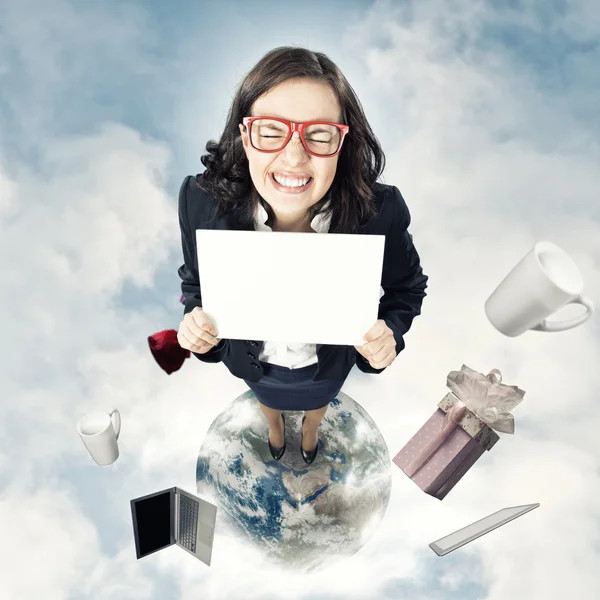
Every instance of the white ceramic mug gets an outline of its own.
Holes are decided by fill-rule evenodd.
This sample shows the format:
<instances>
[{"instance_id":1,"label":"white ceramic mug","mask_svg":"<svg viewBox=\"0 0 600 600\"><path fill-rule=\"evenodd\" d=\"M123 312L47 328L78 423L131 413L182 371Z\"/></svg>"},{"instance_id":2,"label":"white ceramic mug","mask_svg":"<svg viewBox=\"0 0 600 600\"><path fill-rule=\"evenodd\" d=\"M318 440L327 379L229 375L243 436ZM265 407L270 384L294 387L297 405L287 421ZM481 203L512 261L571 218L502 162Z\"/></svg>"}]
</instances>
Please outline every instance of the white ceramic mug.
<instances>
[{"instance_id":1,"label":"white ceramic mug","mask_svg":"<svg viewBox=\"0 0 600 600\"><path fill-rule=\"evenodd\" d=\"M566 330L577 326L588 320L593 313L594 307L592 301L580 295L583 289L583 278L577 266L570 256L556 245L546 241L541 241L515 266L486 301L485 308L486 316L494 327L506 336L515 337L528 330L553 332ZM559 309L569 303L578 303L587 308L583 315L567 320L556 322L545 320Z\"/></svg>"},{"instance_id":2,"label":"white ceramic mug","mask_svg":"<svg viewBox=\"0 0 600 600\"><path fill-rule=\"evenodd\" d=\"M84 444L92 457L97 464L102 466L109 465L115 462L119 455L119 451L117 441L120 433L121 425L120 412L116 409L112 409L108 414L100 412L88 414L81 418L77 424L77 430Z\"/></svg>"}]
</instances>

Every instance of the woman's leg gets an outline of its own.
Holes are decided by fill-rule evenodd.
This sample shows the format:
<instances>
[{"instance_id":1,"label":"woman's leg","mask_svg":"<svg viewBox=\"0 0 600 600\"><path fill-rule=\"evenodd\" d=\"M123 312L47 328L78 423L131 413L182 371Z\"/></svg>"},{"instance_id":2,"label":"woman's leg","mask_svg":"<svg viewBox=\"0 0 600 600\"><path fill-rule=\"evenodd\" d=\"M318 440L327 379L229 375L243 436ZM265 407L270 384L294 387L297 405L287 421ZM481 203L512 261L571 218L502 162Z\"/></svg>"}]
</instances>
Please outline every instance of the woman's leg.
<instances>
[{"instance_id":1,"label":"woman's leg","mask_svg":"<svg viewBox=\"0 0 600 600\"><path fill-rule=\"evenodd\" d=\"M308 452L314 450L318 442L318 428L328 408L329 404L328 404L323 407L315 410L309 410L305 411L305 419L302 428L303 437L302 440L302 448Z\"/></svg>"},{"instance_id":2,"label":"woman's leg","mask_svg":"<svg viewBox=\"0 0 600 600\"><path fill-rule=\"evenodd\" d=\"M281 415L282 411L268 407L263 404L258 402L261 409L267 421L269 429L269 441L274 448L281 448L284 444L284 423Z\"/></svg>"}]
</instances>

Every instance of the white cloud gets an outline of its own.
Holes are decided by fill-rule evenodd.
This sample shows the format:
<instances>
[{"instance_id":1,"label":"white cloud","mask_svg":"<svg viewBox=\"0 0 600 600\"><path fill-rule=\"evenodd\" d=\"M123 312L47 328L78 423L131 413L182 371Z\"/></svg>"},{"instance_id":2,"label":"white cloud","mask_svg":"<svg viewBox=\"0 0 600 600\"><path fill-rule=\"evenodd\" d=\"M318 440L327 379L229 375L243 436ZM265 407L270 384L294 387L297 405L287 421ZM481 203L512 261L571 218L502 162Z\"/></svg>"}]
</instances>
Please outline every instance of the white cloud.
<instances>
[{"instance_id":1,"label":"white cloud","mask_svg":"<svg viewBox=\"0 0 600 600\"><path fill-rule=\"evenodd\" d=\"M3 597L17 600L41 597L51 598L78 597L92 597L100 599L148 598L152 586L142 570L132 568L128 548L109 558L101 552L99 534L94 524L82 514L82 508L64 482L59 483L54 477L37 475L34 481L24 482L29 478L21 476L19 483L15 483L3 492L0 502L0 524L5 542L0 553L0 570Z\"/></svg>"}]
</instances>

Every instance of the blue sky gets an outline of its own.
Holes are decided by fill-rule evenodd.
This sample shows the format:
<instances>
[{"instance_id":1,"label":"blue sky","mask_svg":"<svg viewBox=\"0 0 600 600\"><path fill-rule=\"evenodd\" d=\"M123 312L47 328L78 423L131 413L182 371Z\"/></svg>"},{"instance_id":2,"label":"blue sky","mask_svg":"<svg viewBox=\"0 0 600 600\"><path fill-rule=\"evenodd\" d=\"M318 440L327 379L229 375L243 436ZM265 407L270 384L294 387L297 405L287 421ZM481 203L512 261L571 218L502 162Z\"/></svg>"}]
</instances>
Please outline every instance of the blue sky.
<instances>
[{"instance_id":1,"label":"blue sky","mask_svg":"<svg viewBox=\"0 0 600 600\"><path fill-rule=\"evenodd\" d=\"M528 333L514 340L501 337L484 319L482 303L504 274L540 239L549 239L569 252L584 274L586 295L600 305L600 43L600 11L592 0L572 2L309 2L90 2L25 0L0 3L0 323L8 343L2 349L0 437L0 579L11 600L194 598L279 598L283 585L289 598L323 600L376 598L518 600L600 597L599 550L600 439L597 435L600 341L597 318L576 330L554 335ZM129 499L176 484L193 492L195 460L206 430L225 404L247 388L221 365L188 364L169 378L154 364L145 342L148 334L180 324L178 268L182 261L175 198L184 176L202 171L199 158L208 139L219 137L236 84L264 53L278 45L301 45L327 53L342 69L357 92L389 161L382 180L401 189L413 217L411 232L430 281L429 296L407 339L407 349L381 377L353 371L343 390L363 406L379 425L392 455L414 434L445 393L445 375L464 363L480 371L501 368L507 381L528 391L515 413L517 433L503 437L442 503L425 495L396 468L386 518L367 546L330 573L285 578L227 536L217 539L210 569L174 548L136 562L129 513ZM94 466L74 431L81 415L115 405L122 411L124 432L120 460L108 469ZM501 507L539 501L541 508L448 557L437 558L426 544Z\"/></svg>"}]
</instances>

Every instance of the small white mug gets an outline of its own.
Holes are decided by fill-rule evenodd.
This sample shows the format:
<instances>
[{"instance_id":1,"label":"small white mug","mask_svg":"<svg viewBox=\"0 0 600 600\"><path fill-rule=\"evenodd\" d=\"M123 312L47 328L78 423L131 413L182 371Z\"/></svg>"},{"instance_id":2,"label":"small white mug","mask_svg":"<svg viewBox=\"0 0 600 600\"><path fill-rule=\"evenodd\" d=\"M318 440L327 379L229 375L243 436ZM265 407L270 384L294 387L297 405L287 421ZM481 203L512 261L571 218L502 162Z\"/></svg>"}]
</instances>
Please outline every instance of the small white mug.
<instances>
[{"instance_id":1,"label":"small white mug","mask_svg":"<svg viewBox=\"0 0 600 600\"><path fill-rule=\"evenodd\" d=\"M594 307L592 302L581 295L583 288L583 278L577 266L570 256L556 245L546 241L541 241L515 266L486 301L485 308L486 316L494 327L506 336L515 337L528 330L555 332L570 329L587 321L593 315ZM567 320L556 322L545 320L559 309L569 303L579 303L588 309L583 315Z\"/></svg>"},{"instance_id":2,"label":"small white mug","mask_svg":"<svg viewBox=\"0 0 600 600\"><path fill-rule=\"evenodd\" d=\"M115 462L119 455L119 451L117 441L120 433L121 425L120 412L116 409L112 409L108 414L100 412L88 414L81 418L77 424L77 431L88 451L96 463L102 466L109 465Z\"/></svg>"}]
</instances>

